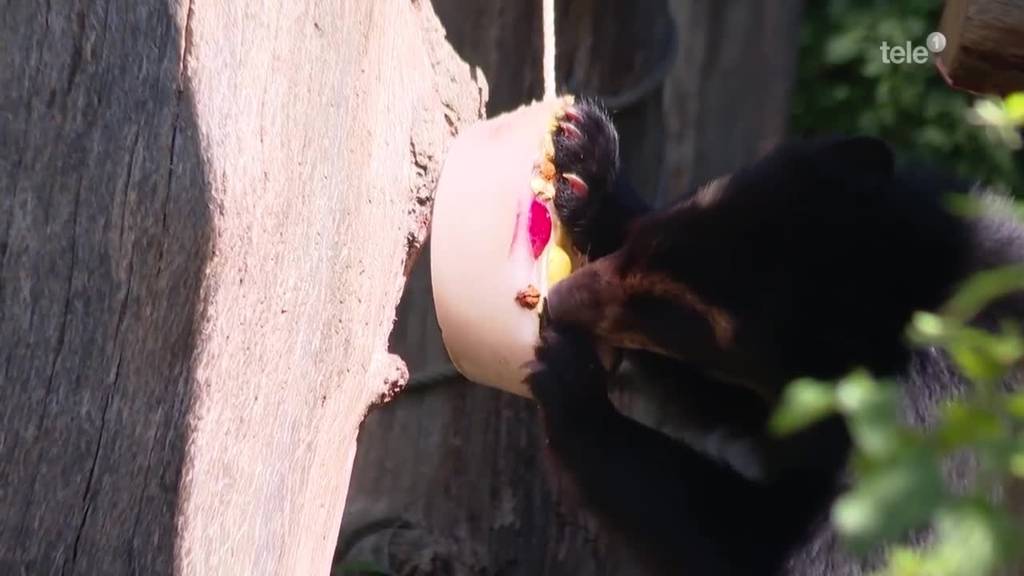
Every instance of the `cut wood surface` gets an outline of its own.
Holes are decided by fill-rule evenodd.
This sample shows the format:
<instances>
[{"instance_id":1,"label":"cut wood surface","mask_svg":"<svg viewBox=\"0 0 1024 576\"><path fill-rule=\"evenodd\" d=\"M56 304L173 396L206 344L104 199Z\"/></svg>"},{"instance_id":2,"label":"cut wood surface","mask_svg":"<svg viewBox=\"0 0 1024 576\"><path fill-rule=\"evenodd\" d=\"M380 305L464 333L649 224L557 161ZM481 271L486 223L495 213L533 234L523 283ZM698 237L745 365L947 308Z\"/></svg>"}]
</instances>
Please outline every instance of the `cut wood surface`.
<instances>
[{"instance_id":1,"label":"cut wood surface","mask_svg":"<svg viewBox=\"0 0 1024 576\"><path fill-rule=\"evenodd\" d=\"M424 1L251 3L241 0L211 1L8 2L0 17L0 508L0 574L324 574L328 569L344 504L358 425L369 403L404 381L404 365L385 350L407 268L426 232L432 193L446 146L459 126L482 115L486 89L448 45L430 4Z\"/></svg>"},{"instance_id":2,"label":"cut wood surface","mask_svg":"<svg viewBox=\"0 0 1024 576\"><path fill-rule=\"evenodd\" d=\"M1011 92L1024 90L1024 0L946 0L939 31L945 35L947 44L939 56L939 68L952 86L973 92L1005 95Z\"/></svg>"}]
</instances>

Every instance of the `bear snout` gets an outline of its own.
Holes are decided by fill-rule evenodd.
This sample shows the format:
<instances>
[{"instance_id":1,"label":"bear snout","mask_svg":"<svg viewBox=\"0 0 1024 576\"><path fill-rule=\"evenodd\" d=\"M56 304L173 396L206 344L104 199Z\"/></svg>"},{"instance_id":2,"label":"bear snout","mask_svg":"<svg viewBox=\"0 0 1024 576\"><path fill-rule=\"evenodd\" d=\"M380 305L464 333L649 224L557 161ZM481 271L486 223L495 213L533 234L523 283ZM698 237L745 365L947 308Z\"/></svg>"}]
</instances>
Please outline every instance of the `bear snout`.
<instances>
[{"instance_id":1,"label":"bear snout","mask_svg":"<svg viewBox=\"0 0 1024 576\"><path fill-rule=\"evenodd\" d=\"M586 265L557 284L549 292L546 305L548 318L555 323L570 325L585 329L594 334L600 335L620 311L625 296L620 283L616 281L612 262L606 257Z\"/></svg>"}]
</instances>

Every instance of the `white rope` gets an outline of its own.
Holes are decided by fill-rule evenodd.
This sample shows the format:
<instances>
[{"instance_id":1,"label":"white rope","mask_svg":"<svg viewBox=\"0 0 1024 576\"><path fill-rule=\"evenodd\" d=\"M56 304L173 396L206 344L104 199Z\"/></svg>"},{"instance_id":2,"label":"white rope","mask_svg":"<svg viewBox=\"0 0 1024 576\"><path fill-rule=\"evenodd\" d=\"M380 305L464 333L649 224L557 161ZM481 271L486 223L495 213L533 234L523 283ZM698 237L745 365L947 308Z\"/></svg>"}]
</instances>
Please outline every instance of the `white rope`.
<instances>
[{"instance_id":1,"label":"white rope","mask_svg":"<svg viewBox=\"0 0 1024 576\"><path fill-rule=\"evenodd\" d=\"M544 98L547 99L556 97L555 74L555 19L554 0L543 0L543 68Z\"/></svg>"}]
</instances>

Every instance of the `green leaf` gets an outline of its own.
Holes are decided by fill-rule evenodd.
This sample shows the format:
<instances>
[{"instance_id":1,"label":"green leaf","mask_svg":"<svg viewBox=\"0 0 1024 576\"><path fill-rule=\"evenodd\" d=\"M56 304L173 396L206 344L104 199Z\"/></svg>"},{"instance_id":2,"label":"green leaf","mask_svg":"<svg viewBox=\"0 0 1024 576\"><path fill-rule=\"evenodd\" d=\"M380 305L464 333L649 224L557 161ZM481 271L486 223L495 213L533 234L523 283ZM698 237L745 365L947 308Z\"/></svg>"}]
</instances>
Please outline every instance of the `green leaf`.
<instances>
[{"instance_id":1,"label":"green leaf","mask_svg":"<svg viewBox=\"0 0 1024 576\"><path fill-rule=\"evenodd\" d=\"M1024 92L1017 92L1006 97L1004 101L1004 107L1009 121L1017 125L1024 125Z\"/></svg>"},{"instance_id":2,"label":"green leaf","mask_svg":"<svg viewBox=\"0 0 1024 576\"><path fill-rule=\"evenodd\" d=\"M982 126L999 127L1009 124L1009 122L1006 110L999 101L987 98L977 100L972 108L968 117L971 122Z\"/></svg>"},{"instance_id":3,"label":"green leaf","mask_svg":"<svg viewBox=\"0 0 1024 576\"><path fill-rule=\"evenodd\" d=\"M871 407L880 401L884 401L886 396L885 390L869 373L863 370L855 370L841 380L837 386L836 399L839 407L844 413L853 414Z\"/></svg>"},{"instance_id":4,"label":"green leaf","mask_svg":"<svg viewBox=\"0 0 1024 576\"><path fill-rule=\"evenodd\" d=\"M1016 264L977 273L965 282L958 290L955 296L947 302L944 308L944 314L961 321L968 321L978 314L984 307L997 299L1024 289L1024 265Z\"/></svg>"},{"instance_id":5,"label":"green leaf","mask_svg":"<svg viewBox=\"0 0 1024 576\"><path fill-rule=\"evenodd\" d=\"M986 502L966 500L938 508L935 517L936 533L933 545L927 548L915 548L898 547L890 553L886 567L878 574L884 576L984 576L999 573L998 568L1007 564L1014 557L1020 535L1005 511L994 508Z\"/></svg>"},{"instance_id":6,"label":"green leaf","mask_svg":"<svg viewBox=\"0 0 1024 576\"><path fill-rule=\"evenodd\" d=\"M912 548L902 547L896 547L889 551L888 563L887 566L877 573L877 576L936 576L928 572L928 563L921 551Z\"/></svg>"},{"instance_id":7,"label":"green leaf","mask_svg":"<svg viewBox=\"0 0 1024 576\"><path fill-rule=\"evenodd\" d=\"M1024 342L1012 326L1004 326L1003 333L995 334L972 327L963 327L948 339L946 346L953 358L965 375L979 383L992 382L1004 376L1024 355Z\"/></svg>"},{"instance_id":8,"label":"green leaf","mask_svg":"<svg viewBox=\"0 0 1024 576\"><path fill-rule=\"evenodd\" d=\"M941 423L936 434L944 448L949 449L985 442L992 442L1002 439L1006 432L1001 419L998 414L979 406L962 402L952 402L942 408L943 415Z\"/></svg>"},{"instance_id":9,"label":"green leaf","mask_svg":"<svg viewBox=\"0 0 1024 576\"><path fill-rule=\"evenodd\" d=\"M911 324L910 337L913 342L919 345L941 344L948 338L950 333L959 327L950 326L950 323L944 318L936 314L922 311L917 311L912 317Z\"/></svg>"},{"instance_id":10,"label":"green leaf","mask_svg":"<svg viewBox=\"0 0 1024 576\"><path fill-rule=\"evenodd\" d=\"M785 390L779 404L769 423L769 427L772 432L779 435L787 435L805 428L831 414L835 408L835 390L829 383L807 378L793 381Z\"/></svg>"},{"instance_id":11,"label":"green leaf","mask_svg":"<svg viewBox=\"0 0 1024 576\"><path fill-rule=\"evenodd\" d=\"M897 546L889 551L889 564L875 575L878 576L938 576L929 565L929 561L922 550L901 546Z\"/></svg>"},{"instance_id":12,"label":"green leaf","mask_svg":"<svg viewBox=\"0 0 1024 576\"><path fill-rule=\"evenodd\" d=\"M1017 391L1006 395L1006 408L1008 413L1013 417L1017 419L1024 420L1024 391Z\"/></svg>"},{"instance_id":13,"label":"green leaf","mask_svg":"<svg viewBox=\"0 0 1024 576\"><path fill-rule=\"evenodd\" d=\"M1024 479L1024 447L1011 456L1009 466L1011 474L1021 479Z\"/></svg>"},{"instance_id":14,"label":"green leaf","mask_svg":"<svg viewBox=\"0 0 1024 576\"><path fill-rule=\"evenodd\" d=\"M982 349L968 346L950 346L950 354L962 372L972 380L990 382L998 379L1005 373L1004 368Z\"/></svg>"},{"instance_id":15,"label":"green leaf","mask_svg":"<svg viewBox=\"0 0 1024 576\"><path fill-rule=\"evenodd\" d=\"M936 573L954 576L973 576L991 574L1005 561L1011 559L1018 544L1019 535L1004 510L997 510L986 502L969 501L956 506L943 508L938 512L936 520L937 543L930 555L934 564L941 572Z\"/></svg>"},{"instance_id":16,"label":"green leaf","mask_svg":"<svg viewBox=\"0 0 1024 576\"><path fill-rule=\"evenodd\" d=\"M903 536L908 530L922 525L942 500L944 487L937 459L926 450L910 450L893 460L890 465L877 468L859 478L854 488L838 500L833 509L833 520L839 532L855 550L865 551L882 543Z\"/></svg>"},{"instance_id":17,"label":"green leaf","mask_svg":"<svg viewBox=\"0 0 1024 576\"><path fill-rule=\"evenodd\" d=\"M902 424L898 390L890 384L880 384L862 370L849 375L838 384L836 391L836 399L838 408L846 417L854 443L861 453L871 459L880 460L888 459L901 450L911 438Z\"/></svg>"}]
</instances>

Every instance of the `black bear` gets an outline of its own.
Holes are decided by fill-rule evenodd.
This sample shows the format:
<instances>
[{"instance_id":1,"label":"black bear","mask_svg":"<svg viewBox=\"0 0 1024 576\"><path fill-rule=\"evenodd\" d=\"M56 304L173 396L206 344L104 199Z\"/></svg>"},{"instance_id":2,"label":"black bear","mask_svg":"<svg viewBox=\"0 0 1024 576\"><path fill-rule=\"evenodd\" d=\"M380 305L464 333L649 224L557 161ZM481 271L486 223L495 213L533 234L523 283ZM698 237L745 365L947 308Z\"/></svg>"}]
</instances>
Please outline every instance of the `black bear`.
<instances>
[{"instance_id":1,"label":"black bear","mask_svg":"<svg viewBox=\"0 0 1024 576\"><path fill-rule=\"evenodd\" d=\"M947 194L972 194L964 181L896 168L892 153L882 141L866 137L838 138L787 144L746 167L706 185L671 206L653 212L638 201L617 171L617 133L596 102L577 101L555 132L556 208L578 247L590 253L590 263L553 288L546 301L541 343L528 383L539 404L551 455L593 510L651 559L660 573L713 575L726 574L834 573L822 558L800 560L801 551L826 532L829 507L843 487L851 443L844 424L837 416L784 439L765 430L784 385L800 376L833 378L857 367L900 378L909 404L921 413L962 386L939 354L910 350L902 337L913 311L936 309L973 271L1024 258L1024 233L1008 218L967 219L953 215L946 205ZM707 434L725 431L751 446L754 465L740 465L644 426L616 411L607 394L608 373L595 350L599 344L621 350L637 372L668 387L690 430ZM1010 301L998 313L1024 317L1019 301Z\"/></svg>"}]
</instances>

